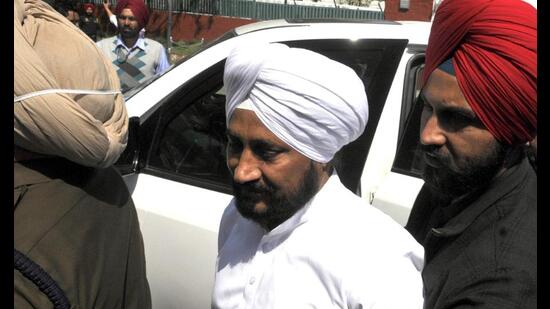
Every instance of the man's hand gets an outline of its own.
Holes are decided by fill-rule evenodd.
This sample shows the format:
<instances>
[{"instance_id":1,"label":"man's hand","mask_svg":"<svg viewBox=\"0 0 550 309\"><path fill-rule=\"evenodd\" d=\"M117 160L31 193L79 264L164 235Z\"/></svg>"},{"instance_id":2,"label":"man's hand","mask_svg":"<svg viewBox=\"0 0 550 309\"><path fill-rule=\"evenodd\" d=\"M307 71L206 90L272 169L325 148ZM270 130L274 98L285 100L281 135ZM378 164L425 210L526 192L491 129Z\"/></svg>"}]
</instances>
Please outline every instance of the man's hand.
<instances>
[{"instance_id":1,"label":"man's hand","mask_svg":"<svg viewBox=\"0 0 550 309\"><path fill-rule=\"evenodd\" d=\"M109 1L107 0L103 0L103 5L104 9L106 12L108 17L111 17L113 14L110 9Z\"/></svg>"}]
</instances>

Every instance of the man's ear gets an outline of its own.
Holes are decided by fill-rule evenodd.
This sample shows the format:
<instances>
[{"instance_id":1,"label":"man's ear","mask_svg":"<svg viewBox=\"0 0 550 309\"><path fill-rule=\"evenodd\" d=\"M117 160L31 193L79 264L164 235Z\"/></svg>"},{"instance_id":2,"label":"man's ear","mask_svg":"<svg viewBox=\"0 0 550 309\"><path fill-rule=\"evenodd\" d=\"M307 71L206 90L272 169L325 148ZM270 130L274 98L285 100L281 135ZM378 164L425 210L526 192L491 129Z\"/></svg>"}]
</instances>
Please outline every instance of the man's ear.
<instances>
[{"instance_id":1,"label":"man's ear","mask_svg":"<svg viewBox=\"0 0 550 309\"><path fill-rule=\"evenodd\" d=\"M319 166L320 171L328 176L330 176L332 173L334 169L334 167L331 160L331 162L324 163L320 163L316 162Z\"/></svg>"},{"instance_id":2,"label":"man's ear","mask_svg":"<svg viewBox=\"0 0 550 309\"><path fill-rule=\"evenodd\" d=\"M328 180L332 174L333 168L332 164L330 162L326 163L322 163L318 162L312 160L312 167L316 172L316 173L319 178L319 188L321 188Z\"/></svg>"}]
</instances>

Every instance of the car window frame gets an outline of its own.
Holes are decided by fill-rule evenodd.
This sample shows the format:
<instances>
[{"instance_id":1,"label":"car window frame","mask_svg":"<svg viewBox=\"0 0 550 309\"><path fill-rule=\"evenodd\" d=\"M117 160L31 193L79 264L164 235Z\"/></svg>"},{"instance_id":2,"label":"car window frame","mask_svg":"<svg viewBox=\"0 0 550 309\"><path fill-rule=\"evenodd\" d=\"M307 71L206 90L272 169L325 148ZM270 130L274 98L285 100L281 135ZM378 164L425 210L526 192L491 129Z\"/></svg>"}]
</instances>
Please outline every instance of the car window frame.
<instances>
[{"instance_id":1,"label":"car window frame","mask_svg":"<svg viewBox=\"0 0 550 309\"><path fill-rule=\"evenodd\" d=\"M419 94L421 87L420 80L425 60L425 53L421 52L412 57L408 63L405 78L401 116L397 149L391 171L400 174L409 176L420 179L422 178L422 160L419 159L419 147L420 143L419 138L420 119L422 110L422 104Z\"/></svg>"},{"instance_id":2,"label":"car window frame","mask_svg":"<svg viewBox=\"0 0 550 309\"><path fill-rule=\"evenodd\" d=\"M177 116L177 113L181 112L198 99L211 92L215 87L210 85L207 81L222 79L225 59L223 59L191 79L190 81L180 86L162 101L160 107L143 122L141 131L153 132L152 136L142 141L148 144L146 154L140 161L141 163L140 172L191 185L224 193L230 194L232 191L231 187L215 181L209 180L162 169L152 164L151 159L153 153L159 146L163 130L167 127L171 120ZM184 98L186 104L179 104L182 102L177 98Z\"/></svg>"}]
</instances>

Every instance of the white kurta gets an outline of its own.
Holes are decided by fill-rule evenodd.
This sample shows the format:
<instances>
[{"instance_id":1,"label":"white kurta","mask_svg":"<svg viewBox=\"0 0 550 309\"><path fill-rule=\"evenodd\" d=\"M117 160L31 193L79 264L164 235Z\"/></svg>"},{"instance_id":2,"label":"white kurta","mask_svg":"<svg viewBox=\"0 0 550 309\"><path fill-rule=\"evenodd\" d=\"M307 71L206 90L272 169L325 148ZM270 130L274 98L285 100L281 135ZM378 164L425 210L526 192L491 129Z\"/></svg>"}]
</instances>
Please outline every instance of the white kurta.
<instances>
[{"instance_id":1,"label":"white kurta","mask_svg":"<svg viewBox=\"0 0 550 309\"><path fill-rule=\"evenodd\" d=\"M337 175L333 175L316 196L302 209L289 219L268 233L257 224L242 217L232 201L225 211L221 223L219 237L219 247L212 307L217 308L364 308L423 308L421 269L423 265L423 249L406 230L388 216L366 203L342 185Z\"/></svg>"}]
</instances>

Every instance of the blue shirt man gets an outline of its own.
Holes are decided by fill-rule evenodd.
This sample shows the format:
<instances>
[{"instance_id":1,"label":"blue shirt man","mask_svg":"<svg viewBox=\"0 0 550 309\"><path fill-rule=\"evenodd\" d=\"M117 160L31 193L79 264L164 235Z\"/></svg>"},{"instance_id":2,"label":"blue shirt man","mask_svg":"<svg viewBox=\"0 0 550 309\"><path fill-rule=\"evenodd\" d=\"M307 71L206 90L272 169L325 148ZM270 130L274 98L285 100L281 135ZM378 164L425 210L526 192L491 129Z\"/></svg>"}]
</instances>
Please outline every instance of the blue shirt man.
<instances>
[{"instance_id":1,"label":"blue shirt man","mask_svg":"<svg viewBox=\"0 0 550 309\"><path fill-rule=\"evenodd\" d=\"M144 28L148 20L148 11L142 0L123 0L118 2L115 11L117 17L119 34L118 36L107 38L98 42L97 45L110 59L115 67L121 83L122 90L128 89L138 85L150 78L165 71L170 65L168 61L165 49L161 44L151 39L140 37L140 30Z\"/></svg>"}]
</instances>

